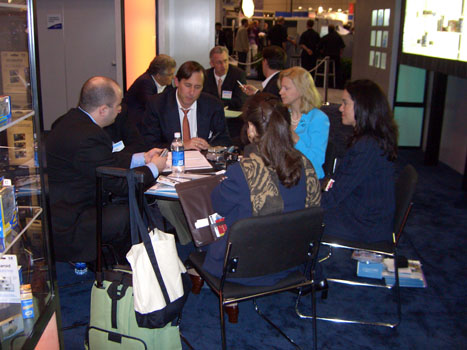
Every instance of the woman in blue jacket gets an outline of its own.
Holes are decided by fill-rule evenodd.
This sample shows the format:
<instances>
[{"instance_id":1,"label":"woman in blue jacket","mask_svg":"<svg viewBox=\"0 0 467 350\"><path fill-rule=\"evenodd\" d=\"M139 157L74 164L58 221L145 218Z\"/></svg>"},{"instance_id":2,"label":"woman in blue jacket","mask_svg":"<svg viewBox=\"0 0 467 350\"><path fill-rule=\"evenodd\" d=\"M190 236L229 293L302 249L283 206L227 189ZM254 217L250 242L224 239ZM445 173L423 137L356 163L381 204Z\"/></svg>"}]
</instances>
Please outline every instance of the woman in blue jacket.
<instances>
[{"instance_id":1,"label":"woman in blue jacket","mask_svg":"<svg viewBox=\"0 0 467 350\"><path fill-rule=\"evenodd\" d=\"M354 134L349 144L349 148L339 164L333 177L334 183L328 191L323 193L321 205L325 210L324 222L326 234L353 241L366 242L388 241L392 239L393 225L395 207L394 178L394 164L397 154L397 128L386 97L378 85L368 80L358 80L347 84L344 91L340 108L343 124L353 126Z\"/></svg>"},{"instance_id":2,"label":"woman in blue jacket","mask_svg":"<svg viewBox=\"0 0 467 350\"><path fill-rule=\"evenodd\" d=\"M319 109L323 103L320 95L316 88L310 73L301 67L293 67L281 72L279 78L280 95L284 104L287 105L291 114L291 129L295 148L303 153L312 163L319 179L324 178L324 172L323 167L328 140L329 128L330 125L328 117Z\"/></svg>"}]
</instances>

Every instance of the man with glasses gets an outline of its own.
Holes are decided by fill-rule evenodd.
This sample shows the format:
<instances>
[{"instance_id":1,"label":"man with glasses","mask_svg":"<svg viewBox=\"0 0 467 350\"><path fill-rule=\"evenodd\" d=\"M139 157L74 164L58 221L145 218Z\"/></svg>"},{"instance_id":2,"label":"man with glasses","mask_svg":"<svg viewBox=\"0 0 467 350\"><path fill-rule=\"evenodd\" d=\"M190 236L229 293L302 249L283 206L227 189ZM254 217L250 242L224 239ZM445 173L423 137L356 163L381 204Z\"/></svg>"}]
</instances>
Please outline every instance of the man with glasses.
<instances>
[{"instance_id":1,"label":"man with glasses","mask_svg":"<svg viewBox=\"0 0 467 350\"><path fill-rule=\"evenodd\" d=\"M131 86L125 95L123 102L128 106L128 113L130 121L138 127L141 132L142 121L145 110L146 104L151 96L173 89L172 84L174 76L176 64L175 60L168 55L160 54L153 59L145 73L138 77Z\"/></svg>"}]
</instances>

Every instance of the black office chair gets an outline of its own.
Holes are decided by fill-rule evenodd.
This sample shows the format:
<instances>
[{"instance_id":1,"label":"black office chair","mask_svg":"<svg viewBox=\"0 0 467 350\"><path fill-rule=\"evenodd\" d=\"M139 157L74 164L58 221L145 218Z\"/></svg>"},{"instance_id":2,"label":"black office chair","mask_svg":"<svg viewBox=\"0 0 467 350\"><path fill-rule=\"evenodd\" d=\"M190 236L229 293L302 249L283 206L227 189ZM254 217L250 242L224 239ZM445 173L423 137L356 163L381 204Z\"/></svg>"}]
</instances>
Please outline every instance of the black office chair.
<instances>
[{"instance_id":1,"label":"black office chair","mask_svg":"<svg viewBox=\"0 0 467 350\"><path fill-rule=\"evenodd\" d=\"M193 252L189 258L191 264L219 297L219 309L221 328L222 348L226 349L224 306L241 301L252 299L257 312L264 319L292 344L298 348L301 348L261 312L256 303L255 298L312 285L312 301L315 293L313 281L314 271L323 229L323 212L321 208L310 208L281 214L253 217L237 221L229 230L229 238L224 263L223 274L221 278L214 277L202 268L205 256L205 252ZM248 286L232 282L231 278L246 278L262 276L275 273L297 267L305 267L305 272L300 269L292 273L272 286ZM317 340L316 329L316 319L313 325L315 349ZM314 307L312 314L316 314Z\"/></svg>"},{"instance_id":2,"label":"black office chair","mask_svg":"<svg viewBox=\"0 0 467 350\"><path fill-rule=\"evenodd\" d=\"M326 260L331 257L333 248L341 248L353 250L361 250L382 255L394 259L395 268L397 272L397 246L412 206L412 200L416 185L418 181L418 174L412 165L407 165L403 170L396 181L395 190L396 205L394 223L393 242L388 242L368 243L349 241L323 234L322 245L330 247L329 255L320 261ZM338 323L348 323L374 325L394 328L398 326L401 320L401 307L399 277L398 273L395 273L395 283L393 286L382 283L369 283L356 280L349 280L333 278L327 278L328 282L343 284L354 286L374 287L394 290L395 295L397 312L397 322L382 322L326 317L319 316L317 319ZM300 314L300 318L314 318L312 316ZM357 304L361 306L362 302Z\"/></svg>"}]
</instances>

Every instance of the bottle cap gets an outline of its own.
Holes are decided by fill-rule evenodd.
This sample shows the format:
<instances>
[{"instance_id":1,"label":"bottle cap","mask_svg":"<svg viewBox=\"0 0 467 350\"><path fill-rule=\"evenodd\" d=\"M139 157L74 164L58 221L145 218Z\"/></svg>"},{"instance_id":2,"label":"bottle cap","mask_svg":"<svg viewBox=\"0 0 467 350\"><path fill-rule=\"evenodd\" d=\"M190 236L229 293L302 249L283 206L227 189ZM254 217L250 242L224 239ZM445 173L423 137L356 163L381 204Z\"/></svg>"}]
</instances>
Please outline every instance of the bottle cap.
<instances>
[{"instance_id":1,"label":"bottle cap","mask_svg":"<svg viewBox=\"0 0 467 350\"><path fill-rule=\"evenodd\" d=\"M180 138L181 134L180 136L180 132L175 132L174 135L175 138Z\"/></svg>"}]
</instances>

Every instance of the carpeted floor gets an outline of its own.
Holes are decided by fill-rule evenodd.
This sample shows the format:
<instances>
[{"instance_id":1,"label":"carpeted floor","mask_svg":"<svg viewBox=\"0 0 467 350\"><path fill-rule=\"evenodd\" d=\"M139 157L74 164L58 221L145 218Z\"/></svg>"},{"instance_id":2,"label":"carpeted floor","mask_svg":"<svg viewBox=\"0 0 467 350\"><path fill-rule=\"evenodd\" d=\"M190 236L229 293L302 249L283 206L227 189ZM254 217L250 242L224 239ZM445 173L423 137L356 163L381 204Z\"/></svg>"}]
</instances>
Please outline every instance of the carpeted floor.
<instances>
[{"instance_id":1,"label":"carpeted floor","mask_svg":"<svg viewBox=\"0 0 467 350\"><path fill-rule=\"evenodd\" d=\"M402 288L402 324L395 330L372 326L352 325L340 325L318 321L318 348L351 350L378 349L465 349L467 344L466 309L466 293L467 231L467 202L466 193L460 190L462 177L447 166L427 167L423 166L423 154L416 150L401 150L398 165L399 170L408 162L415 166L419 174L419 182L414 199L414 206L400 243L400 252L408 258L421 260L428 285L426 289ZM395 309L391 296L387 291L331 285L328 299L317 301L318 313L354 316L362 315L385 319L395 317ZM190 295L183 312L181 331L195 349L220 349L220 333L217 298L209 289L203 289L200 295ZM240 303L239 324L227 324L227 344L230 349L294 349L255 313L251 302ZM84 324L89 320L89 305L90 291L93 279L92 272L83 277L75 275L71 266L59 262L57 266L63 327ZM312 335L311 320L298 319L294 311L295 297L291 292L259 299L258 303L264 312L304 349L312 349ZM356 265L347 252L341 252L322 265L328 277L344 274L355 274ZM85 325L62 331L66 350L83 349ZM180 257L185 260L192 247L180 247ZM184 344L184 349L190 348Z\"/></svg>"}]
</instances>

